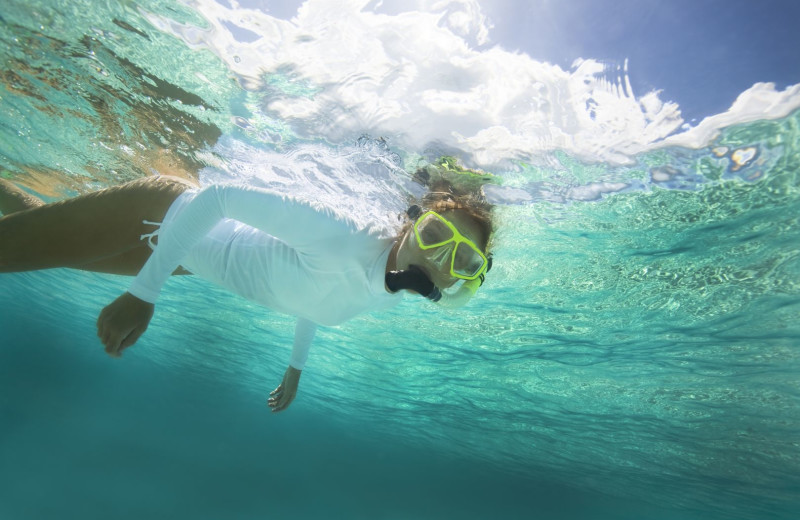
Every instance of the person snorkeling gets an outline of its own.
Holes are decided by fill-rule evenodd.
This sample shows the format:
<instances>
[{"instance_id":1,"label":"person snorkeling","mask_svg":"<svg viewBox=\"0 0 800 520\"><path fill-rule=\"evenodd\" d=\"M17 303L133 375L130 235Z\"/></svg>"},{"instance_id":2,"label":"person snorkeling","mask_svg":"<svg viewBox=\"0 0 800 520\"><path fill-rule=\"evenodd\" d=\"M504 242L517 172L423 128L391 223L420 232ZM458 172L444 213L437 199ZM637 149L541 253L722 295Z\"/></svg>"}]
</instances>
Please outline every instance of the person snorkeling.
<instances>
[{"instance_id":1,"label":"person snorkeling","mask_svg":"<svg viewBox=\"0 0 800 520\"><path fill-rule=\"evenodd\" d=\"M284 410L293 402L317 327L338 325L361 313L394 307L406 292L415 292L450 308L464 305L481 285L491 265L490 243L493 232L492 207L481 194L481 173L459 168L451 157L416 171L414 178L430 191L409 208L401 233L358 222L332 208L306 203L258 188L227 185L199 187L179 177L148 177L47 205L7 180L0 181L0 273L65 267L134 277L129 289L102 310L97 320L98 336L110 356L119 357L142 336L150 323L161 288L171 275L194 274L268 308L298 317L290 362L278 387L270 393L268 404L274 413ZM463 180L470 180L475 186L459 187Z\"/></svg>"}]
</instances>

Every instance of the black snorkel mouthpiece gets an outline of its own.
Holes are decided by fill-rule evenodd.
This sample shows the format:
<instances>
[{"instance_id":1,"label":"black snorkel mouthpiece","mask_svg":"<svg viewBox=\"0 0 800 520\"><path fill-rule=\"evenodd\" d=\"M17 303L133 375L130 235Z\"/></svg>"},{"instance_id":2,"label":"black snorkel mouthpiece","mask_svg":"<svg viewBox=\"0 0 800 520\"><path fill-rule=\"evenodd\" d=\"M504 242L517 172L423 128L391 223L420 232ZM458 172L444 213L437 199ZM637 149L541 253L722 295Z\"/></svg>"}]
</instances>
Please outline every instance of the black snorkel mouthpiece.
<instances>
[{"instance_id":1,"label":"black snorkel mouthpiece","mask_svg":"<svg viewBox=\"0 0 800 520\"><path fill-rule=\"evenodd\" d=\"M416 266L412 265L407 270L393 271L386 273L385 278L385 283L388 289L394 293L404 289L411 290L437 303L442 297L441 292L425 274L423 271Z\"/></svg>"}]
</instances>

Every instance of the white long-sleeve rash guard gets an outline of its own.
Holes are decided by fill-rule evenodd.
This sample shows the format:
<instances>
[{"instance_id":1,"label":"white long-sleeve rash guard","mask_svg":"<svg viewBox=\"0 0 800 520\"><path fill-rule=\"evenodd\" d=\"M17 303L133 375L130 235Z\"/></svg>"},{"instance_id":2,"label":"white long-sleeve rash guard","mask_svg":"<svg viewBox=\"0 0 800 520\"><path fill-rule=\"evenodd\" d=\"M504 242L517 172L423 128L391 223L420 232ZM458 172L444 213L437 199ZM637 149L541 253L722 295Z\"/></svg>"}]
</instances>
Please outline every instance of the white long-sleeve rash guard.
<instances>
[{"instance_id":1,"label":"white long-sleeve rash guard","mask_svg":"<svg viewBox=\"0 0 800 520\"><path fill-rule=\"evenodd\" d=\"M394 240L391 231L374 226L359 226L351 219L338 215L330 208L318 207L257 188L213 185L198 192L170 221L163 224L158 234L158 245L129 288L131 295L154 304L162 287L173 271L180 265L193 273L266 307L298 317L290 365L300 370L304 367L317 325L335 326L367 310L385 309L400 303L401 295L388 293L385 287L385 269Z\"/></svg>"}]
</instances>

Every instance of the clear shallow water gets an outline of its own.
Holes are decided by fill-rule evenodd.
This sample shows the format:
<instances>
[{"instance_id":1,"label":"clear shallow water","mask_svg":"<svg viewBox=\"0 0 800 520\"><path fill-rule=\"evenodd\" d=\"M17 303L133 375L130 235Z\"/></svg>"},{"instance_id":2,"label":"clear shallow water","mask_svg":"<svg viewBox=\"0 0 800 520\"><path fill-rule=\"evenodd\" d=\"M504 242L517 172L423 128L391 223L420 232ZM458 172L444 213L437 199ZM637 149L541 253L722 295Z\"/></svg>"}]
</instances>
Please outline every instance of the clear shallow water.
<instances>
[{"instance_id":1,"label":"clear shallow water","mask_svg":"<svg viewBox=\"0 0 800 520\"><path fill-rule=\"evenodd\" d=\"M309 3L293 22L215 3L59 4L13 3L3 14L2 175L52 200L160 171L210 164L203 181L243 180L342 204L371 218L392 218L415 188L403 171L444 151L495 172L504 182L488 191L500 209L493 275L468 309L451 314L410 299L393 312L365 316L319 334L298 400L289 413L271 418L262 403L283 372L291 339L291 321L193 279L171 280L147 337L120 363L103 358L92 329L97 311L127 286L123 279L63 271L0 276L2 402L0 409L0 513L10 518L168 516L251 518L294 512L307 518L486 518L501 510L513 518L792 518L800 505L798 377L798 165L797 94L760 87L742 97L751 103L686 130L675 111L649 94L635 96L588 61L568 72L482 44L481 20L451 3L445 19L418 12L410 16ZM523 66L515 102L502 107L491 94L510 85L503 66ZM418 41L441 51L424 55L399 36L413 23ZM269 37L257 39L223 29L233 23ZM359 136L386 136L389 146ZM763 97L775 111L757 110Z\"/></svg>"}]
</instances>

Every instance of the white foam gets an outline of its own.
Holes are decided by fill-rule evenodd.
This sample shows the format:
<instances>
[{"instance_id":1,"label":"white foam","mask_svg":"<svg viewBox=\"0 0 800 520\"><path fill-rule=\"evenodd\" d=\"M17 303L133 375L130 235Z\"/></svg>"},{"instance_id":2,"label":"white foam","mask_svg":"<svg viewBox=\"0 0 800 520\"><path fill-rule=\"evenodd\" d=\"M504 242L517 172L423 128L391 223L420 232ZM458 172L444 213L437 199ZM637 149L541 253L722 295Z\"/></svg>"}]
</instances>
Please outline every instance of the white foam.
<instances>
[{"instance_id":1,"label":"white foam","mask_svg":"<svg viewBox=\"0 0 800 520\"><path fill-rule=\"evenodd\" d=\"M337 143L365 133L390 138L393 144L408 150L420 151L430 148L457 150L468 163L488 167L517 158L529 161L548 156L553 150L562 150L584 160L626 164L637 153L665 145L704 147L724 126L756 119L782 117L800 106L800 84L778 93L771 84L757 84L742 94L728 112L703 120L698 126L686 130L678 105L660 100L658 91L637 95L632 91L626 67L613 71L594 59L577 60L569 70L490 44L491 27L476 0L421 0L387 6L365 0L306 0L291 20L279 19L261 11L243 8L231 1L231 8L209 0L188 1L210 24L210 30L186 26L152 15L151 22L183 39L189 45L207 47L224 60L246 90L266 93L265 76L289 72L314 86L314 96L265 94L261 106L268 116L290 122L300 135L322 136ZM250 32L239 42L231 24Z\"/></svg>"}]
</instances>

